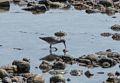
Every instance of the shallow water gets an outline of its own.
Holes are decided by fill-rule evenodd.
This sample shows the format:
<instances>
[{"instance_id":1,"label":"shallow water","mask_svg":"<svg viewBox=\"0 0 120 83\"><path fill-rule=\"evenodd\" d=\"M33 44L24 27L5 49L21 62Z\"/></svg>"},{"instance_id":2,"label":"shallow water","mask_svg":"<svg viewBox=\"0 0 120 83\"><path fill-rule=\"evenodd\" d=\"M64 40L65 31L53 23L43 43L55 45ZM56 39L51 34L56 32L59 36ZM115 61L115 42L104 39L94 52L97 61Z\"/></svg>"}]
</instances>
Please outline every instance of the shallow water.
<instances>
[{"instance_id":1,"label":"shallow water","mask_svg":"<svg viewBox=\"0 0 120 83\"><path fill-rule=\"evenodd\" d=\"M56 32L61 30L67 33L67 35L65 38L67 42L67 47L69 51L68 54L75 57L78 57L84 54L90 54L94 53L98 51L109 49L120 52L120 42L118 41L113 41L111 37L105 38L100 36L100 33L105 32L107 32L116 33L110 29L111 25L120 23L120 15L118 14L114 15L118 18L112 18L112 16L108 16L104 14L87 14L83 11L79 11L72 8L68 10L58 10L58 9L47 11L46 13L42 14L37 14L35 15L29 12L22 11L20 7L16 5L12 4L11 5L10 11L6 12L1 12L0 15L0 45L4 45L0 48L0 66L5 65L10 63L14 60L17 59L21 59L25 57L30 58L31 62L31 71L35 73L41 73L40 69L35 69L36 66L39 66L40 62L39 59L49 54L49 45L45 42L39 39L38 37L43 36L53 36L55 31ZM83 75L84 76L77 76L79 77L70 76L69 74L65 74L66 78L70 77L71 79L72 80L68 83L89 83L87 82L94 83L102 83L102 81L106 79L106 74L102 75L98 75L97 72L102 71L106 72L106 73L111 71L114 72L117 70L119 71L119 69L118 65L114 67L106 69L100 68L88 69L96 75L91 78L88 79L88 78ZM78 68L82 70L89 70L86 68L75 65L71 66L67 65L68 66L66 70L70 71L71 69L70 68L76 69ZM63 54L62 49L63 51L64 45L60 44L55 46L59 49L55 54ZM46 74L42 74L45 76L46 82L47 83L49 83L49 79L50 75L48 76L47 72ZM21 48L24 50L16 50L12 48Z\"/></svg>"}]
</instances>

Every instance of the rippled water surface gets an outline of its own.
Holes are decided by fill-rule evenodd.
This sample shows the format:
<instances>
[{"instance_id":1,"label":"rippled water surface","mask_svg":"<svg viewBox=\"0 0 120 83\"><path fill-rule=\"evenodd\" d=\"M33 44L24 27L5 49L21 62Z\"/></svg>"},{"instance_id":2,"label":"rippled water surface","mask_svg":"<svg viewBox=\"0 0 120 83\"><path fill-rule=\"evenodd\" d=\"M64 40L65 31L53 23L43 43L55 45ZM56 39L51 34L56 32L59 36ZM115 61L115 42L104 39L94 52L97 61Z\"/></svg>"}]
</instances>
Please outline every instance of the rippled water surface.
<instances>
[{"instance_id":1,"label":"rippled water surface","mask_svg":"<svg viewBox=\"0 0 120 83\"><path fill-rule=\"evenodd\" d=\"M35 73L41 73L40 69L35 69L36 66L39 66L40 62L39 59L49 54L49 45L45 42L39 39L38 37L43 36L51 36L55 34L53 33L61 30L67 33L67 35L65 38L67 42L67 46L69 51L68 54L75 57L78 57L84 54L90 54L94 53L98 51L109 49L120 52L120 42L118 41L113 41L110 37L106 38L100 36L100 33L105 32L107 32L116 33L110 29L111 25L120 23L120 15L118 14L114 15L118 18L112 18L112 16L108 16L104 14L87 14L83 11L79 11L72 8L68 10L62 10L54 9L56 10L51 10L43 14L36 14L36 15L29 12L22 11L20 7L16 5L12 4L11 5L10 11L6 12L1 12L0 15L0 45L4 45L0 48L0 66L3 65L11 63L13 60L18 59L22 59L23 57L30 58L31 60L31 71ZM94 77L88 78L83 75L84 76L73 77L68 74L64 76L69 77L72 79L69 83L102 83L102 81L106 79L106 75L101 75L95 74L100 71L105 71L107 72L119 70L118 66L115 66L115 67L107 69L98 68L90 69L88 69L96 75L92 76ZM77 65L73 65L72 67L68 65L66 70L70 71L71 69L69 68L75 69L79 68L79 69L83 70L88 70L87 68L81 67ZM62 50L63 50L64 46L61 44L56 45L56 46L59 50L54 54L63 54ZM45 76L46 82L47 83L49 83L49 79L50 75L48 76L47 72L46 74L42 74ZM24 50L16 50L12 48L20 48Z\"/></svg>"}]
</instances>

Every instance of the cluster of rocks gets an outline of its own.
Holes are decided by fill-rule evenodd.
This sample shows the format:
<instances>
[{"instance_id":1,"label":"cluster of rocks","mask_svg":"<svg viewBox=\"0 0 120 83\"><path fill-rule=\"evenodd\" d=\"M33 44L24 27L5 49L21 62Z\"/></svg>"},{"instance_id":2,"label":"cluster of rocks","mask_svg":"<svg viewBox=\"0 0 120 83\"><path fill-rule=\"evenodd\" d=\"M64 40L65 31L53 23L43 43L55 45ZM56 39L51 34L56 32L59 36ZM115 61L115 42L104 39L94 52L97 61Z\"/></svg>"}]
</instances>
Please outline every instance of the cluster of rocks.
<instances>
[{"instance_id":1,"label":"cluster of rocks","mask_svg":"<svg viewBox=\"0 0 120 83\"><path fill-rule=\"evenodd\" d=\"M25 8L23 8L23 10L34 11L34 10L36 11L40 10L44 11L42 10L46 11L50 9L51 8L56 8L67 9L71 7L69 6L74 6L75 9L80 10L85 10L87 14L88 13L107 13L108 15L112 15L116 13L117 11L118 13L120 8L120 4L119 0L38 0L40 1L29 2L27 3L27 7Z\"/></svg>"},{"instance_id":2,"label":"cluster of rocks","mask_svg":"<svg viewBox=\"0 0 120 83\"><path fill-rule=\"evenodd\" d=\"M119 12L120 8L120 4L119 0L13 0L13 2L19 4L21 6L25 6L25 8L23 8L23 10L30 11L34 13L39 13L49 11L47 10L55 8L64 9L69 9L72 5L75 9L80 10L85 10L85 12L90 14L91 13L105 13L109 15L112 15L116 13L117 12Z\"/></svg>"},{"instance_id":3,"label":"cluster of rocks","mask_svg":"<svg viewBox=\"0 0 120 83\"><path fill-rule=\"evenodd\" d=\"M118 63L120 62L120 54L117 52L112 52L111 49L109 49L105 51L101 51L94 54L84 55L80 57L76 58L69 56L68 55L64 56L61 55L61 56L53 54L52 56L52 54L42 58L41 60L43 60L43 61L40 66L40 70L41 69L48 71L52 69L65 69L66 65L67 64L71 64L69 65L75 64L79 64L80 66L91 67L96 67L109 68L114 66ZM48 62L50 62L52 61L55 62L51 64Z\"/></svg>"},{"instance_id":4,"label":"cluster of rocks","mask_svg":"<svg viewBox=\"0 0 120 83\"><path fill-rule=\"evenodd\" d=\"M25 7L21 9L27 11L31 11L33 14L40 13L44 13L50 9L57 9L55 8L62 9L69 9L70 7L70 5L67 0L30 0L32 1L28 0L21 0L15 1L13 0L15 3L19 5Z\"/></svg>"},{"instance_id":5,"label":"cluster of rocks","mask_svg":"<svg viewBox=\"0 0 120 83\"><path fill-rule=\"evenodd\" d=\"M52 81L49 83L53 83L60 82L65 83L64 80L65 82L64 74L68 73L66 70L65 72L65 70L67 66L66 66L67 64L71 65L78 64L80 66L88 67L89 68L100 67L105 68L109 68L113 67L118 63L120 63L120 54L117 52L112 52L112 50L110 49L105 50L107 51L101 51L97 52L94 54L84 55L80 57L76 58L72 57L68 55L59 55L51 54L44 57L39 60L42 60L41 65L40 63L39 67L44 73L49 72L49 74L53 75L55 75L51 77L50 81ZM83 72L85 76L89 78L95 74L93 74L88 70L89 71L85 71L77 69L74 69L70 71L69 74L72 76L79 76L83 75ZM70 81L70 78L68 78L67 81ZM99 72L100 74L102 73L100 72ZM51 82L54 81L56 82Z\"/></svg>"},{"instance_id":6,"label":"cluster of rocks","mask_svg":"<svg viewBox=\"0 0 120 83\"><path fill-rule=\"evenodd\" d=\"M120 77L119 79L120 74L117 70L115 73L111 73L111 72L107 74L108 78L107 77L106 81L102 82L105 83L120 83Z\"/></svg>"},{"instance_id":7,"label":"cluster of rocks","mask_svg":"<svg viewBox=\"0 0 120 83\"><path fill-rule=\"evenodd\" d=\"M93 54L85 55L80 56L82 57L75 58L77 57L72 57L68 55L59 55L51 54L40 59L41 60L42 60L39 66L40 70L44 73L46 73L46 72L53 76L50 77L50 83L65 83L67 81L71 81L71 79L69 77L67 78L64 77L65 74L70 74L72 76L79 76L84 75L89 78L92 76L94 76L95 75L88 70L86 71L79 69L72 69L69 71L66 70L67 65L71 65L78 64L78 66L83 66L89 68L100 67L105 68L109 68L114 66L118 63L120 63L120 54L117 52L112 52L111 49L107 49L106 51L100 51ZM4 83L14 83L12 82L19 83L45 83L45 80L42 74L34 74L30 72L30 60L25 58L21 59L23 60L15 60L9 65L0 67L0 81L2 81ZM108 81L113 80L111 81L116 81L116 78L114 78L114 79L110 77L106 80ZM115 76L120 76L120 72L115 72ZM99 72L97 73L104 74L104 72L103 72Z\"/></svg>"},{"instance_id":8,"label":"cluster of rocks","mask_svg":"<svg viewBox=\"0 0 120 83\"><path fill-rule=\"evenodd\" d=\"M28 59L24 58L22 59L24 60L14 60L12 63L12 64L5 66L0 67L0 81L2 81L2 83L44 83L44 79L42 75L40 74L36 74L30 73L30 63Z\"/></svg>"},{"instance_id":9,"label":"cluster of rocks","mask_svg":"<svg viewBox=\"0 0 120 83\"><path fill-rule=\"evenodd\" d=\"M101 36L107 37L112 36L110 37L114 40L120 41L120 33L118 33L120 30L120 25L118 24L114 24L116 25L111 26L111 30L118 32L116 33L111 33L107 32L101 33Z\"/></svg>"}]
</instances>

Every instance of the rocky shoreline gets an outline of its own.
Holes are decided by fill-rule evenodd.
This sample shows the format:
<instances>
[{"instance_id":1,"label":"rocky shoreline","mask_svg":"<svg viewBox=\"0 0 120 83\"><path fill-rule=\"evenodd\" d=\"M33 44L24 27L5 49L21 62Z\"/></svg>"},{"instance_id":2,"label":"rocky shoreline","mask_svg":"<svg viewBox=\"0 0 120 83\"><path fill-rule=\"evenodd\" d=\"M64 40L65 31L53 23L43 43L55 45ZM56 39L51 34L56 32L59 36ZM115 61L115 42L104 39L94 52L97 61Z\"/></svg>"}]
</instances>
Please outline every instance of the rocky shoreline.
<instances>
[{"instance_id":1,"label":"rocky shoreline","mask_svg":"<svg viewBox=\"0 0 120 83\"><path fill-rule=\"evenodd\" d=\"M97 68L95 67L109 68L113 67L118 64L120 63L120 53L116 52L114 52L110 49L105 50L107 51L100 51L93 54L83 55L81 57L75 58L77 57L72 57L69 55L59 55L51 54L40 59L42 61L39 66L40 71L42 71L42 73L36 74L32 74L34 73L30 72L30 59L24 58L21 60L14 60L11 64L4 66L0 67L0 77L2 82L5 83L14 83L12 82L19 83L45 83L45 77L41 74L45 73L49 73L48 74L52 75L52 77L50 77L50 83L56 83L60 82L62 83L66 83L66 81L71 81L71 78L65 78L64 75L66 74L70 74L72 76L80 76L84 75L88 78L91 78L89 77L94 76L94 73L90 73L92 72L88 70L86 71L79 69L76 68L76 69L69 71L71 72L65 71L65 70L68 64L69 65L73 66L71 65L77 64L79 66L83 66L89 68ZM119 71L114 72L109 72L108 75L108 79L105 79L107 80L102 82L104 83L120 83L120 77L119 79L120 73ZM98 74L103 74L106 72L102 72L98 71Z\"/></svg>"},{"instance_id":2,"label":"rocky shoreline","mask_svg":"<svg viewBox=\"0 0 120 83\"><path fill-rule=\"evenodd\" d=\"M85 12L89 14L94 13L104 13L108 15L114 15L115 13L119 13L120 11L120 4L119 0L35 0L37 1L33 0L12 0L14 1L10 1L12 2L19 5L19 6L23 6L22 10L29 11L30 11L34 14L39 13L45 13L45 12L50 10L51 9L70 9L71 7L71 6L78 10L85 10ZM9 4L7 0L6 2L3 2L7 4L0 3L1 4L0 7L3 5L4 6L9 7Z\"/></svg>"}]
</instances>

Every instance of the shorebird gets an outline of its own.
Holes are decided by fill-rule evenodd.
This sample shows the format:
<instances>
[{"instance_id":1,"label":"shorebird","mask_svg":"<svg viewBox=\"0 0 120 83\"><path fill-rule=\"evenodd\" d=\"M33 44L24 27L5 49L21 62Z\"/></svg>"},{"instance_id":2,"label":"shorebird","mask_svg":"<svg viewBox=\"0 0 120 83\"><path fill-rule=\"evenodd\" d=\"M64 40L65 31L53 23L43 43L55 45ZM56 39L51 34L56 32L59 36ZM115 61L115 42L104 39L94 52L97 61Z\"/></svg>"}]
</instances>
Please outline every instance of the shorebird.
<instances>
[{"instance_id":1,"label":"shorebird","mask_svg":"<svg viewBox=\"0 0 120 83\"><path fill-rule=\"evenodd\" d=\"M65 47L66 50L66 43L64 39L58 39L54 37L38 37L43 40L49 44L51 45L49 47L51 51L52 45L60 43L63 43ZM58 49L56 48L55 48L56 50Z\"/></svg>"}]
</instances>

